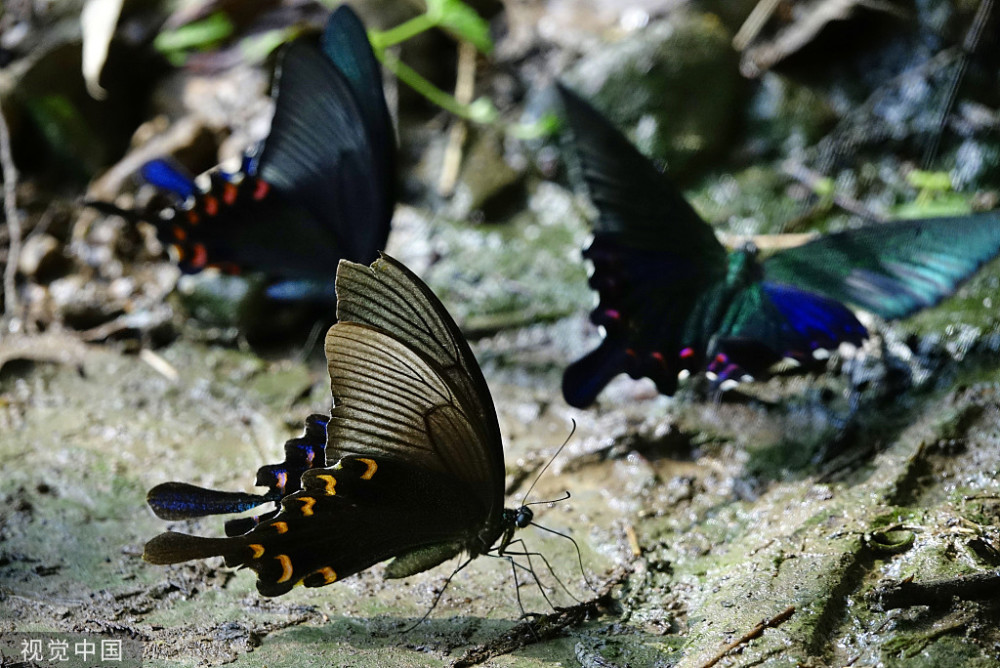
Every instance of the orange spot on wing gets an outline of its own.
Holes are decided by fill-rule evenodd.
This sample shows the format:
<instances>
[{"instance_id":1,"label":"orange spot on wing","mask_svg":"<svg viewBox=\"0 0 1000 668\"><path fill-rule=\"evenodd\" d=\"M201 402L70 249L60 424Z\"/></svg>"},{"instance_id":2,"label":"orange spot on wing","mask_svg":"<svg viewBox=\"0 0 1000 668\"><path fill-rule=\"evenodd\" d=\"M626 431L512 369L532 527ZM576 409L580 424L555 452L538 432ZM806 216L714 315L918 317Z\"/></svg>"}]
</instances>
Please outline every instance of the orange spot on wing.
<instances>
[{"instance_id":1,"label":"orange spot on wing","mask_svg":"<svg viewBox=\"0 0 1000 668\"><path fill-rule=\"evenodd\" d=\"M278 583L288 582L291 579L293 571L291 561L287 555L282 554L276 556L275 559L279 561L283 569L282 576L275 581Z\"/></svg>"},{"instance_id":2,"label":"orange spot on wing","mask_svg":"<svg viewBox=\"0 0 1000 668\"><path fill-rule=\"evenodd\" d=\"M304 516L312 516L313 512L312 508L316 502L316 499L311 497L302 497L298 499L303 505L301 509Z\"/></svg>"},{"instance_id":3,"label":"orange spot on wing","mask_svg":"<svg viewBox=\"0 0 1000 668\"><path fill-rule=\"evenodd\" d=\"M359 458L358 461L365 463L367 467L366 471L361 477L362 480L369 480L373 477L376 472L378 467L376 462L374 460L366 458Z\"/></svg>"},{"instance_id":4,"label":"orange spot on wing","mask_svg":"<svg viewBox=\"0 0 1000 668\"><path fill-rule=\"evenodd\" d=\"M265 550L263 546L259 544L251 544L247 547L249 547L253 553L252 559L258 559L264 554Z\"/></svg>"},{"instance_id":5,"label":"orange spot on wing","mask_svg":"<svg viewBox=\"0 0 1000 668\"><path fill-rule=\"evenodd\" d=\"M182 226L178 225L174 225L172 229L173 234L175 239L182 241L186 240L187 236L187 232Z\"/></svg>"},{"instance_id":6,"label":"orange spot on wing","mask_svg":"<svg viewBox=\"0 0 1000 668\"><path fill-rule=\"evenodd\" d=\"M330 584L336 582L338 577L336 573L332 568L328 567L324 567L314 572L316 574L323 576L326 584Z\"/></svg>"},{"instance_id":7,"label":"orange spot on wing","mask_svg":"<svg viewBox=\"0 0 1000 668\"><path fill-rule=\"evenodd\" d=\"M277 533L282 534L288 532L288 527L286 522L280 521L272 522L271 526L275 529Z\"/></svg>"},{"instance_id":8,"label":"orange spot on wing","mask_svg":"<svg viewBox=\"0 0 1000 668\"><path fill-rule=\"evenodd\" d=\"M187 216L188 220L191 225L197 225L200 221L200 217L198 213L194 210L187 210Z\"/></svg>"},{"instance_id":9,"label":"orange spot on wing","mask_svg":"<svg viewBox=\"0 0 1000 668\"><path fill-rule=\"evenodd\" d=\"M277 475L277 481L276 486L280 492L284 492L287 482L287 472L283 471Z\"/></svg>"},{"instance_id":10,"label":"orange spot on wing","mask_svg":"<svg viewBox=\"0 0 1000 668\"><path fill-rule=\"evenodd\" d=\"M317 475L316 477L321 480L325 481L325 491L326 495L331 496L336 494L335 488L336 482L336 478L331 475Z\"/></svg>"}]
</instances>

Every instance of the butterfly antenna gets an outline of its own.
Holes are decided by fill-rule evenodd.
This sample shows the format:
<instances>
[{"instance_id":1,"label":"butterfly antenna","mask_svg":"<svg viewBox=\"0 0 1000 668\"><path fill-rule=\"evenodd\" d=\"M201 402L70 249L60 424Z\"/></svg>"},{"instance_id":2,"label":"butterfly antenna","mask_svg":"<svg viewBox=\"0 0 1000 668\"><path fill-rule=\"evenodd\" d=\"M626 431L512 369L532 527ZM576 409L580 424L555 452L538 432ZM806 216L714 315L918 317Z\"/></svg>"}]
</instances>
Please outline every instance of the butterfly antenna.
<instances>
[{"instance_id":1,"label":"butterfly antenna","mask_svg":"<svg viewBox=\"0 0 1000 668\"><path fill-rule=\"evenodd\" d=\"M450 583L457 574L471 563L472 556L462 563L448 576L440 590L436 595L430 607L421 618L411 625L399 632L402 634L410 632L425 621L437 606Z\"/></svg>"},{"instance_id":2,"label":"butterfly antenna","mask_svg":"<svg viewBox=\"0 0 1000 668\"><path fill-rule=\"evenodd\" d=\"M526 500L539 480L555 459L561 452L572 438L575 433L577 426L575 419L572 419L572 428L570 433L556 451L549 459L539 472L534 481L522 497L522 501L518 506L524 506Z\"/></svg>"},{"instance_id":3,"label":"butterfly antenna","mask_svg":"<svg viewBox=\"0 0 1000 668\"><path fill-rule=\"evenodd\" d=\"M537 528L567 539L572 543L577 554L578 562L584 581L591 590L596 593L597 590L588 578L582 562L582 554L578 544L571 536L533 522L530 525ZM558 582L559 579L553 571L553 576L555 576Z\"/></svg>"},{"instance_id":4,"label":"butterfly antenna","mask_svg":"<svg viewBox=\"0 0 1000 668\"><path fill-rule=\"evenodd\" d=\"M563 496L556 499L540 501L533 502L521 504L524 506L539 505L555 503L563 501L572 497L569 491L565 491Z\"/></svg>"},{"instance_id":5,"label":"butterfly antenna","mask_svg":"<svg viewBox=\"0 0 1000 668\"><path fill-rule=\"evenodd\" d=\"M321 320L317 320L314 324L298 356L298 362L305 362L311 355L320 338L323 333L326 326L325 322Z\"/></svg>"}]
</instances>

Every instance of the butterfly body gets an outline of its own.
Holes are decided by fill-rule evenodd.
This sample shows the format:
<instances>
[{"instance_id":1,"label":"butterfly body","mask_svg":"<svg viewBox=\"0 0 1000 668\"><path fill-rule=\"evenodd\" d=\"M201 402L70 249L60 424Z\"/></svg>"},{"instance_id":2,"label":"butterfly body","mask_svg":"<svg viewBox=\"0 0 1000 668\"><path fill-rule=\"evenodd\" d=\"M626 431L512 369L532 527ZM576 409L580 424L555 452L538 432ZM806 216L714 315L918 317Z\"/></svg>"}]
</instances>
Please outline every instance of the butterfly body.
<instances>
[{"instance_id":1,"label":"butterfly body","mask_svg":"<svg viewBox=\"0 0 1000 668\"><path fill-rule=\"evenodd\" d=\"M598 211L593 243L583 253L595 266L589 283L600 295L590 319L606 331L600 346L566 368L562 391L569 405L587 407L613 377L624 372L635 378L650 377L662 394L671 395L677 390L679 373L706 370L717 384L760 375L783 357L810 364L820 350L834 349L841 343L860 344L869 334L845 302L886 318L900 318L941 301L982 264L1000 252L1000 212L961 217L902 221L835 233L764 259L749 245L728 254L712 232L668 180L590 105L567 89L559 87L582 179Z\"/></svg>"},{"instance_id":2,"label":"butterfly body","mask_svg":"<svg viewBox=\"0 0 1000 668\"><path fill-rule=\"evenodd\" d=\"M258 481L270 490L252 499L264 503L281 499L278 512L227 523L227 538L209 538L168 531L147 542L144 559L161 564L222 555L229 566L247 567L257 572L259 592L268 596L284 594L297 584L312 587L326 585L390 559L385 577L407 577L462 553L472 557L493 552L503 555L516 529L532 523L530 508L505 509L503 505L505 471L498 422L485 380L460 330L431 291L412 272L385 255L369 268L342 260L337 275L338 323L328 331L326 347L334 404L330 417L310 416L305 436L286 443L286 462L259 470ZM167 483L150 490L149 503L159 516L171 519L244 509L251 495L204 490L180 483Z\"/></svg>"},{"instance_id":3,"label":"butterfly body","mask_svg":"<svg viewBox=\"0 0 1000 668\"><path fill-rule=\"evenodd\" d=\"M269 277L268 297L287 300L333 301L334 269L342 257L370 263L386 243L395 200L395 147L391 122L382 90L381 73L359 18L344 4L332 14L319 45L305 37L290 44L281 54L274 90L275 110L269 137L246 155L238 174L210 173L210 186L202 191L182 168L166 160L153 160L141 169L145 180L164 191L172 201L165 210L124 212L106 203L90 203L102 210L151 221L183 271L191 274L213 266L229 273L256 272Z\"/></svg>"}]
</instances>

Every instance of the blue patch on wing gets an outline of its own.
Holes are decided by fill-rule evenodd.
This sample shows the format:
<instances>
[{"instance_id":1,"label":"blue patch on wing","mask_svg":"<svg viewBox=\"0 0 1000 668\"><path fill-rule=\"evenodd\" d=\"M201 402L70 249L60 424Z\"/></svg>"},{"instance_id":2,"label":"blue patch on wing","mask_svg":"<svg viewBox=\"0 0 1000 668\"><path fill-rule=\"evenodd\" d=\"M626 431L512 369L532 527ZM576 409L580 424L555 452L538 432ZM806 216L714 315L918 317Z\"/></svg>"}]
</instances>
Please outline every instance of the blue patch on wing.
<instances>
[{"instance_id":1,"label":"blue patch on wing","mask_svg":"<svg viewBox=\"0 0 1000 668\"><path fill-rule=\"evenodd\" d=\"M847 342L859 345L867 336L867 330L857 319L852 311L838 301L783 284L763 282L762 287L767 297L786 319L787 325L808 344L809 349L814 350L818 348L835 348L840 342Z\"/></svg>"},{"instance_id":2,"label":"blue patch on wing","mask_svg":"<svg viewBox=\"0 0 1000 668\"><path fill-rule=\"evenodd\" d=\"M142 166L141 175L144 180L157 187L173 193L182 199L186 199L194 194L196 189L194 181L184 170L164 159L155 159Z\"/></svg>"}]
</instances>

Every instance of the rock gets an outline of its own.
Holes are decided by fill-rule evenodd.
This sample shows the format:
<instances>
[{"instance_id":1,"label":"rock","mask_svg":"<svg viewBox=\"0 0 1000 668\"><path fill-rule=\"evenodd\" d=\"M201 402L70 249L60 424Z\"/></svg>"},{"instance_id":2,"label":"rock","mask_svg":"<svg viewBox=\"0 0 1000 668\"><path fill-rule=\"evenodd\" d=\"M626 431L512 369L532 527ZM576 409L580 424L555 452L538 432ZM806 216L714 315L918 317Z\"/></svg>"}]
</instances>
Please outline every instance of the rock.
<instances>
[{"instance_id":1,"label":"rock","mask_svg":"<svg viewBox=\"0 0 1000 668\"><path fill-rule=\"evenodd\" d=\"M18 261L18 269L21 274L40 283L46 283L65 271L69 264L69 260L64 254L60 242L54 237L48 234L38 234L29 236L24 242Z\"/></svg>"},{"instance_id":2,"label":"rock","mask_svg":"<svg viewBox=\"0 0 1000 668\"><path fill-rule=\"evenodd\" d=\"M459 177L449 206L449 215L460 220L469 218L496 222L512 212L523 210L526 204L526 194L524 186L524 171L511 165L504 154L504 136L494 129L484 128L475 135L467 145Z\"/></svg>"},{"instance_id":3,"label":"rock","mask_svg":"<svg viewBox=\"0 0 1000 668\"><path fill-rule=\"evenodd\" d=\"M644 153L667 161L672 175L677 176L692 169L699 162L703 164L726 149L740 110L741 82L737 69L737 57L730 45L731 35L713 14L672 12L668 19L602 48L579 61L565 77L566 81L626 132L629 137Z\"/></svg>"}]
</instances>

